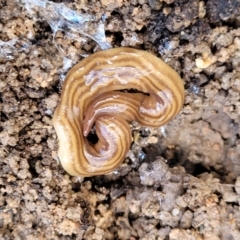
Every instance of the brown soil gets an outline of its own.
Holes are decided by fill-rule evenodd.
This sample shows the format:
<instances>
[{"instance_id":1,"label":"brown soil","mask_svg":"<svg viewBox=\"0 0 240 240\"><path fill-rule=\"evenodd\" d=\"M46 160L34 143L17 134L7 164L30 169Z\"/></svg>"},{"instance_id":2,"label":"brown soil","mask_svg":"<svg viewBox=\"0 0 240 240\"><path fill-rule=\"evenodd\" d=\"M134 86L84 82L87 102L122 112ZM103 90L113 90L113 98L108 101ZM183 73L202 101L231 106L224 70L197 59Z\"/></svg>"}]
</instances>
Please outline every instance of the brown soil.
<instances>
[{"instance_id":1,"label":"brown soil","mask_svg":"<svg viewBox=\"0 0 240 240\"><path fill-rule=\"evenodd\" d=\"M177 240L231 240L240 240L240 67L240 2L236 0L100 0L55 0L48 4L44 1L12 0L0 0L0 193L0 239L87 239L102 240L106 239ZM136 124L132 124L134 140L131 150L122 166L112 173L104 176L82 179L69 176L57 161L57 137L51 121L61 93L61 84L69 68L95 51L117 46L128 46L149 51L158 56L179 72L184 81L186 97L184 107L179 115L168 124L158 129L142 128ZM81 16L86 22L75 16Z\"/></svg>"}]
</instances>

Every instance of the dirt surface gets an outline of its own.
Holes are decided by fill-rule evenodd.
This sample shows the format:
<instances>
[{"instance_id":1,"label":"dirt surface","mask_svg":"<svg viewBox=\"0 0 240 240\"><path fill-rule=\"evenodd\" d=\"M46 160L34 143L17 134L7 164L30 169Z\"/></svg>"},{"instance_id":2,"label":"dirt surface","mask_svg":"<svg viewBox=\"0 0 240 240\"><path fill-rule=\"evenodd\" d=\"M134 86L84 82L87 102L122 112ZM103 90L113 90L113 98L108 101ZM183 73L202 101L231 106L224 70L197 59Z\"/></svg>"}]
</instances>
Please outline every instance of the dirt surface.
<instances>
[{"instance_id":1,"label":"dirt surface","mask_svg":"<svg viewBox=\"0 0 240 240\"><path fill-rule=\"evenodd\" d=\"M177 240L240 240L240 235L240 46L240 2L236 0L208 0L204 1L192 0L72 0L56 1L0 0L0 193L0 239L87 239L102 240L106 239ZM132 124L133 142L131 150L122 166L111 174L82 180L68 175L58 162L57 156L58 142L51 120L60 96L62 82L69 68L85 57L96 51L119 46L128 46L149 51L160 57L177 71L184 80L186 97L184 107L180 114L168 124L158 129L142 128L135 123Z\"/></svg>"}]
</instances>

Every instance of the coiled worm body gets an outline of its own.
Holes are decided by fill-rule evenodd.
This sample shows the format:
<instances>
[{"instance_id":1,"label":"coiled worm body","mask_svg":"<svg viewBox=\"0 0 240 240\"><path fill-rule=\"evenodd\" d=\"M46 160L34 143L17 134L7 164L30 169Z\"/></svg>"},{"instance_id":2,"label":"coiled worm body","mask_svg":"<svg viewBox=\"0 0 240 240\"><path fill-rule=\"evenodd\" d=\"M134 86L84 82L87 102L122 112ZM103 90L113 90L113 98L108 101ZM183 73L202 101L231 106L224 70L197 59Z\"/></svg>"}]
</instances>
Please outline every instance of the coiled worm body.
<instances>
[{"instance_id":1,"label":"coiled worm body","mask_svg":"<svg viewBox=\"0 0 240 240\"><path fill-rule=\"evenodd\" d=\"M129 123L135 121L144 126L159 127L166 123L180 111L182 107L184 99L184 89L182 80L174 70L160 59L150 53L140 50L128 48L116 48L97 52L86 58L72 68L68 73L64 82L60 102L54 114L53 123L59 139L59 149L58 154L61 162L65 170L71 175L84 177L105 174L111 172L121 164L130 148L132 138ZM94 144L86 138L93 127L95 129L98 141Z\"/></svg>"}]
</instances>

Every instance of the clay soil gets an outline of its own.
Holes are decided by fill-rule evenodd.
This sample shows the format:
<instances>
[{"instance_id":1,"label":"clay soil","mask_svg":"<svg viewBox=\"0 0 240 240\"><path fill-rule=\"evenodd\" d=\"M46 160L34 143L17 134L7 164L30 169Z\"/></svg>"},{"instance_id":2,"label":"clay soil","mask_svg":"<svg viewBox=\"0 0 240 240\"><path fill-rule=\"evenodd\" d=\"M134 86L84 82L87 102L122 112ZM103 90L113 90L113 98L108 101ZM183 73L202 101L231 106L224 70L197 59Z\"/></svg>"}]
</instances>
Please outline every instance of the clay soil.
<instances>
[{"instance_id":1,"label":"clay soil","mask_svg":"<svg viewBox=\"0 0 240 240\"><path fill-rule=\"evenodd\" d=\"M17 239L70 239L103 240L107 239L176 240L240 240L240 60L240 2L236 0L81 0L30 1L24 0L0 0L0 239L8 240ZM121 167L108 175L82 179L68 175L61 166L57 157L58 141L52 122L52 117L60 97L62 83L69 68L85 57L99 50L118 46L126 46L146 50L161 58L176 70L181 76L184 82L186 99L182 112L168 124L157 129L143 128L134 122L131 126L134 140L130 151ZM84 23L80 20L75 16L83 16ZM58 13L67 10L64 16Z\"/></svg>"}]
</instances>

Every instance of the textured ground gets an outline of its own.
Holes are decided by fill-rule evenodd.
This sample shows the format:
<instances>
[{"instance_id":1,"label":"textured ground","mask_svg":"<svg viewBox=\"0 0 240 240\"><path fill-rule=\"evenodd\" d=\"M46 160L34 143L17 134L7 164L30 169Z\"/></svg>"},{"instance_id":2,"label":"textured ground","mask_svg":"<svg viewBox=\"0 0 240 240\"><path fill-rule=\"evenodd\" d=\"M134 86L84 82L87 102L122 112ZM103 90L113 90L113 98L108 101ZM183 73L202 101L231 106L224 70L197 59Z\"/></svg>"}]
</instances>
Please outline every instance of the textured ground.
<instances>
[{"instance_id":1,"label":"textured ground","mask_svg":"<svg viewBox=\"0 0 240 240\"><path fill-rule=\"evenodd\" d=\"M54 1L49 4L39 0L32 1L0 0L0 239L100 239L182 240L240 240L240 64L240 4L238 0L210 0L206 1L190 0L72 0ZM78 178L69 176L57 161L57 138L51 122L52 116L59 99L61 88L61 83L70 67L91 53L110 47L129 46L149 51L160 57L179 72L185 82L186 98L184 107L180 114L167 125L158 129L141 128L136 125L132 126L135 141L126 160L119 169L108 175L85 179L81 184Z\"/></svg>"}]
</instances>

